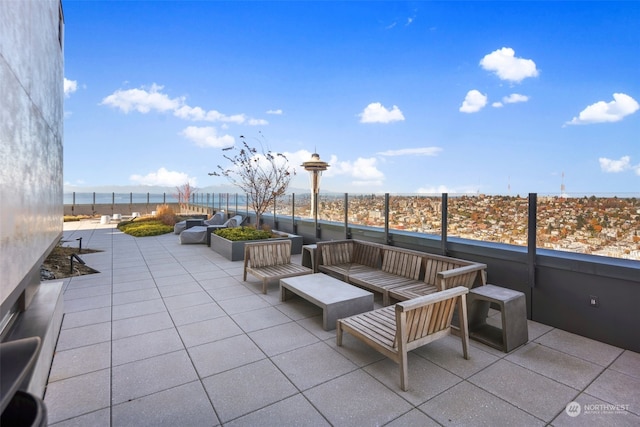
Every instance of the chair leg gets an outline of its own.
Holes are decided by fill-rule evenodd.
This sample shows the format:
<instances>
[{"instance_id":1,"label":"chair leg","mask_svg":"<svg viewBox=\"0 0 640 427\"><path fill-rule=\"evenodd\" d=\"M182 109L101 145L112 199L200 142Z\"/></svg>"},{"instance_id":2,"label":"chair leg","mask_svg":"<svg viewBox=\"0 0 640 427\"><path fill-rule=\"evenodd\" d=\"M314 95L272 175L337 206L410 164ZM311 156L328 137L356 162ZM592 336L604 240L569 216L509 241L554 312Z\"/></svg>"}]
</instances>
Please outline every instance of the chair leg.
<instances>
[{"instance_id":1,"label":"chair leg","mask_svg":"<svg viewBox=\"0 0 640 427\"><path fill-rule=\"evenodd\" d=\"M385 307L390 305L390 299L389 294L387 290L383 290L382 296L383 302L383 306Z\"/></svg>"},{"instance_id":2,"label":"chair leg","mask_svg":"<svg viewBox=\"0 0 640 427\"><path fill-rule=\"evenodd\" d=\"M343 337L342 321L341 323L339 319L337 322L336 329L336 342L337 346L342 346L342 335Z\"/></svg>"},{"instance_id":3,"label":"chair leg","mask_svg":"<svg viewBox=\"0 0 640 427\"><path fill-rule=\"evenodd\" d=\"M263 279L263 288L262 290L263 294L267 294L268 279L264 278L266 279Z\"/></svg>"},{"instance_id":4,"label":"chair leg","mask_svg":"<svg viewBox=\"0 0 640 427\"><path fill-rule=\"evenodd\" d=\"M407 355L406 351L402 351L399 358L400 380L400 386L403 391L408 391L408 370Z\"/></svg>"},{"instance_id":5,"label":"chair leg","mask_svg":"<svg viewBox=\"0 0 640 427\"><path fill-rule=\"evenodd\" d=\"M466 295L462 294L458 299L457 303L458 307L459 321L460 327L459 332L462 343L463 349L463 354L465 359L469 359L469 336L468 327L467 312Z\"/></svg>"}]
</instances>

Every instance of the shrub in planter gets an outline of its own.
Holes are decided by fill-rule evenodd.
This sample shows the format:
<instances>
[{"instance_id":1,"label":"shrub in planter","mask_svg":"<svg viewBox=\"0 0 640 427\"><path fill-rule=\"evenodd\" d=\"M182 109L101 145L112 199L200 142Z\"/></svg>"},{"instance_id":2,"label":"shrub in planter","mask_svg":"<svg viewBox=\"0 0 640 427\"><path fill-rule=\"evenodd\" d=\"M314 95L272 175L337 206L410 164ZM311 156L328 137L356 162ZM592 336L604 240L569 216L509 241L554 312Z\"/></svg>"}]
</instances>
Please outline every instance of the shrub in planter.
<instances>
[{"instance_id":1,"label":"shrub in planter","mask_svg":"<svg viewBox=\"0 0 640 427\"><path fill-rule=\"evenodd\" d=\"M117 228L127 234L137 237L153 236L165 234L173 231L173 227L166 225L159 221L152 218L147 220L148 219L122 222L118 224Z\"/></svg>"},{"instance_id":2,"label":"shrub in planter","mask_svg":"<svg viewBox=\"0 0 640 427\"><path fill-rule=\"evenodd\" d=\"M258 230L252 227L247 227L243 226L239 227L228 228L217 230L214 233L219 236L231 241L235 241L258 240L267 239L273 237L273 235L271 232L264 230Z\"/></svg>"},{"instance_id":3,"label":"shrub in planter","mask_svg":"<svg viewBox=\"0 0 640 427\"><path fill-rule=\"evenodd\" d=\"M273 238L280 239L288 239L292 241L292 254L300 254L302 250L303 237L281 232L266 230L258 230L250 226L248 227L240 227L217 230L211 235L211 249L215 252L223 256L232 261L242 260L244 257L244 246L246 242L259 241Z\"/></svg>"}]
</instances>

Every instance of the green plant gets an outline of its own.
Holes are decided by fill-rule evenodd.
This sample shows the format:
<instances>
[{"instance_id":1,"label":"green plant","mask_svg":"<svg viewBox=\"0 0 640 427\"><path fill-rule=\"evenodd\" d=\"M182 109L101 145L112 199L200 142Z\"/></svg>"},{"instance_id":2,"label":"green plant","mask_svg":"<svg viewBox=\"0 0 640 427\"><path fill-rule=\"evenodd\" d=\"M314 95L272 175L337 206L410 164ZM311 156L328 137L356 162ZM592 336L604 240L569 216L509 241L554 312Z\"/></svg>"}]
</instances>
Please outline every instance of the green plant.
<instances>
[{"instance_id":1,"label":"green plant","mask_svg":"<svg viewBox=\"0 0 640 427\"><path fill-rule=\"evenodd\" d=\"M262 230L258 230L252 227L247 227L243 226L241 227L237 227L221 229L214 232L215 234L228 240L235 241L256 240L267 239L273 237L272 233L268 231Z\"/></svg>"},{"instance_id":2,"label":"green plant","mask_svg":"<svg viewBox=\"0 0 640 427\"><path fill-rule=\"evenodd\" d=\"M162 223L162 222L153 218L122 222L118 224L117 228L127 234L137 237L156 236L173 232L173 227Z\"/></svg>"}]
</instances>

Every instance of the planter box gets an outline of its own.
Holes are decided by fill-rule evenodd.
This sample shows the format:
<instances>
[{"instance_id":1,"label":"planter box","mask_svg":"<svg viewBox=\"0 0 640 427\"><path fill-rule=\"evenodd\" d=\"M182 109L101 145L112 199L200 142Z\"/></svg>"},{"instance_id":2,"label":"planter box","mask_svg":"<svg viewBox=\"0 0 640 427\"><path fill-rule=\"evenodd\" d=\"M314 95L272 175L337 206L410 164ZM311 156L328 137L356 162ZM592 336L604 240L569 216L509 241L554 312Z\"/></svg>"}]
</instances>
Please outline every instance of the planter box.
<instances>
[{"instance_id":1,"label":"planter box","mask_svg":"<svg viewBox=\"0 0 640 427\"><path fill-rule=\"evenodd\" d=\"M211 236L211 249L217 253L232 261L244 260L244 247L245 243L258 242L264 241L266 239L245 241L231 241L212 233ZM279 240L288 239L292 241L292 254L301 254L302 250L303 240L302 236L285 233L283 232L273 231L273 233L282 236L266 240Z\"/></svg>"}]
</instances>

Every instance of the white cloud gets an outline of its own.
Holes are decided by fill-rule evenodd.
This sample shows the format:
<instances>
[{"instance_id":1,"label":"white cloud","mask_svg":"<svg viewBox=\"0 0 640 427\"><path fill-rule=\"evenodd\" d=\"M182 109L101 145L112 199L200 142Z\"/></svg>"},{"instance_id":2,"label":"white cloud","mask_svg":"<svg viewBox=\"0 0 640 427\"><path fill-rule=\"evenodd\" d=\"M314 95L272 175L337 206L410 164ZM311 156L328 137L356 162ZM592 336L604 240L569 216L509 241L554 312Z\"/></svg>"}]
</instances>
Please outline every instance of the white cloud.
<instances>
[{"instance_id":1,"label":"white cloud","mask_svg":"<svg viewBox=\"0 0 640 427\"><path fill-rule=\"evenodd\" d=\"M371 181L373 180L380 181L384 178L384 174L379 170L377 168L377 160L374 158L359 158L353 162L351 175L356 178L363 181Z\"/></svg>"},{"instance_id":2,"label":"white cloud","mask_svg":"<svg viewBox=\"0 0 640 427\"><path fill-rule=\"evenodd\" d=\"M331 179L335 177L350 178L349 185L356 187L378 187L383 185L385 178L384 173L378 169L378 161L375 157L369 158L359 158L353 161L339 161L336 155L331 155L326 157L320 153L322 160L326 161L329 165L328 169L323 173L323 178L321 184L321 188L330 188ZM292 153L288 152L283 153L289 161L289 165L294 166L296 170L296 185L302 188L308 188L308 173L301 166L302 163L310 159L312 153L306 150L300 150Z\"/></svg>"},{"instance_id":3,"label":"white cloud","mask_svg":"<svg viewBox=\"0 0 640 427\"><path fill-rule=\"evenodd\" d=\"M491 105L495 108L500 108L504 106L504 104L510 104L517 103L526 102L530 99L529 98L528 96L515 93L514 93L504 97L503 96L502 101L493 102Z\"/></svg>"},{"instance_id":4,"label":"white cloud","mask_svg":"<svg viewBox=\"0 0 640 427\"><path fill-rule=\"evenodd\" d=\"M183 103L183 98L170 98L165 94L160 91L164 88L154 83L149 90L144 89L139 89L117 90L112 94L106 97L102 100L101 105L106 105L117 108L126 113L133 110L143 113L147 113L153 110L161 112L174 110L180 107Z\"/></svg>"},{"instance_id":5,"label":"white cloud","mask_svg":"<svg viewBox=\"0 0 640 427\"><path fill-rule=\"evenodd\" d=\"M76 92L77 88L77 82L78 81L70 80L65 77L63 82L64 92L65 97L69 97L72 93Z\"/></svg>"},{"instance_id":6,"label":"white cloud","mask_svg":"<svg viewBox=\"0 0 640 427\"><path fill-rule=\"evenodd\" d=\"M174 171L169 171L165 168L161 167L157 171L148 173L146 176L135 174L130 176L130 181L139 185L158 186L169 186L173 187L182 185L188 182L191 185L195 187L197 184L197 179L194 177L190 177L185 173Z\"/></svg>"},{"instance_id":7,"label":"white cloud","mask_svg":"<svg viewBox=\"0 0 640 427\"><path fill-rule=\"evenodd\" d=\"M479 111L484 108L487 102L487 96L478 91L474 89L469 91L466 96L459 110L460 112L469 113L474 113Z\"/></svg>"},{"instance_id":8,"label":"white cloud","mask_svg":"<svg viewBox=\"0 0 640 427\"><path fill-rule=\"evenodd\" d=\"M249 118L244 114L227 115L215 110L206 110L198 106L193 107L185 103L185 97L170 98L168 95L162 92L163 87L154 83L149 89L143 88L138 89L118 90L103 99L100 105L106 105L117 108L126 113L130 111L137 111L141 113L149 113L150 111L165 112L172 111L174 116L184 120L241 124L258 125L268 125L267 121L263 119L255 119Z\"/></svg>"},{"instance_id":9,"label":"white cloud","mask_svg":"<svg viewBox=\"0 0 640 427\"><path fill-rule=\"evenodd\" d=\"M283 110L281 109L277 109L275 110L268 110L267 109L266 114L278 115L282 115L283 114Z\"/></svg>"},{"instance_id":10,"label":"white cloud","mask_svg":"<svg viewBox=\"0 0 640 427\"><path fill-rule=\"evenodd\" d=\"M371 103L359 114L361 123L388 123L396 121L404 121L405 119L402 113L398 107L394 105L390 111L377 101L375 103Z\"/></svg>"},{"instance_id":11,"label":"white cloud","mask_svg":"<svg viewBox=\"0 0 640 427\"><path fill-rule=\"evenodd\" d=\"M358 158L354 161L339 161L335 155L331 155L328 161L330 167L323 174L324 177L330 177L344 176L352 178L351 184L355 186L380 186L385 181L384 173L378 169L376 157L368 158ZM309 160L308 157L304 159Z\"/></svg>"},{"instance_id":12,"label":"white cloud","mask_svg":"<svg viewBox=\"0 0 640 427\"><path fill-rule=\"evenodd\" d=\"M383 156L403 156L407 155L414 156L437 156L443 149L439 147L422 147L420 148L410 148L394 150L388 150L383 152L379 152L376 154Z\"/></svg>"},{"instance_id":13,"label":"white cloud","mask_svg":"<svg viewBox=\"0 0 640 427\"><path fill-rule=\"evenodd\" d=\"M248 124L252 126L268 125L268 121L264 119L249 119Z\"/></svg>"},{"instance_id":14,"label":"white cloud","mask_svg":"<svg viewBox=\"0 0 640 427\"><path fill-rule=\"evenodd\" d=\"M539 76L534 60L515 57L515 51L511 48L504 47L484 56L480 62L480 66L485 70L493 72L502 80L506 80L514 82L520 82L526 78Z\"/></svg>"},{"instance_id":15,"label":"white cloud","mask_svg":"<svg viewBox=\"0 0 640 427\"><path fill-rule=\"evenodd\" d=\"M213 127L205 127L189 126L182 131L181 135L190 140L196 143L197 146L203 147L226 148L234 145L235 141L234 137L227 134L219 136L216 129Z\"/></svg>"},{"instance_id":16,"label":"white cloud","mask_svg":"<svg viewBox=\"0 0 640 427\"><path fill-rule=\"evenodd\" d=\"M183 105L174 110L174 115L179 118L192 121L198 121L217 122L243 124L247 119L244 114L239 114L228 116L216 110L211 110L207 111L199 107L192 107L188 105Z\"/></svg>"},{"instance_id":17,"label":"white cloud","mask_svg":"<svg viewBox=\"0 0 640 427\"><path fill-rule=\"evenodd\" d=\"M640 107L637 101L630 96L623 93L613 93L614 100L608 103L600 101L588 106L580 113L578 117L574 117L571 121L564 123L568 125L589 124L595 123L616 122L621 120L626 116L635 113Z\"/></svg>"},{"instance_id":18,"label":"white cloud","mask_svg":"<svg viewBox=\"0 0 640 427\"><path fill-rule=\"evenodd\" d=\"M516 93L514 93L504 97L502 99L505 104L517 103L526 102L529 100L529 96L523 95Z\"/></svg>"},{"instance_id":19,"label":"white cloud","mask_svg":"<svg viewBox=\"0 0 640 427\"><path fill-rule=\"evenodd\" d=\"M630 156L624 156L617 160L609 159L603 157L599 158L600 167L603 172L612 173L618 173L632 168L630 161L631 161Z\"/></svg>"}]
</instances>

